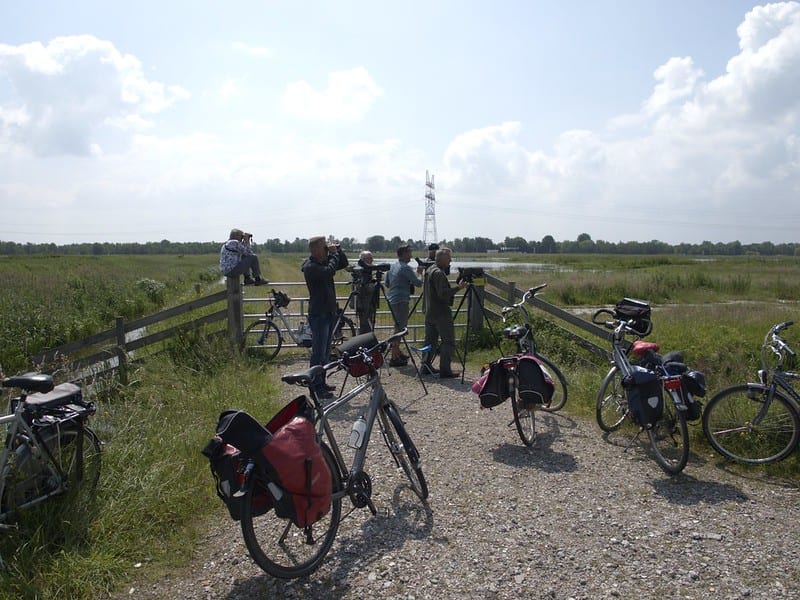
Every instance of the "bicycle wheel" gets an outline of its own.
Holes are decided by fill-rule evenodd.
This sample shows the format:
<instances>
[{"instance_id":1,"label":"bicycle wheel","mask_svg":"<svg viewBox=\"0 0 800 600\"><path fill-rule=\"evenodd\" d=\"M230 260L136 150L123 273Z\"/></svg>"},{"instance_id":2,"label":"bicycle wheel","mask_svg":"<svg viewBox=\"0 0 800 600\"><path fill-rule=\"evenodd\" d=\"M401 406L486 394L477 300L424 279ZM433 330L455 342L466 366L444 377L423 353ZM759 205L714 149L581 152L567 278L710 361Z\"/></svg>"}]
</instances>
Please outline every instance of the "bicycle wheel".
<instances>
[{"instance_id":1,"label":"bicycle wheel","mask_svg":"<svg viewBox=\"0 0 800 600\"><path fill-rule=\"evenodd\" d=\"M775 462L787 457L797 446L800 439L800 415L791 401L778 390L767 403L768 388L759 384L744 384L728 388L718 393L708 402L702 418L703 430L711 446L726 458L743 463L758 464Z\"/></svg>"},{"instance_id":2,"label":"bicycle wheel","mask_svg":"<svg viewBox=\"0 0 800 600\"><path fill-rule=\"evenodd\" d=\"M385 441L398 467L402 469L408 478L411 488L418 497L423 500L427 499L429 493L426 480L420 466L419 453L407 432L395 404L389 400L382 405L381 424Z\"/></svg>"},{"instance_id":3,"label":"bicycle wheel","mask_svg":"<svg viewBox=\"0 0 800 600\"><path fill-rule=\"evenodd\" d=\"M612 366L602 383L596 399L596 415L597 423L604 432L613 432L621 426L628 414L628 408L627 399L622 384L622 376L617 366Z\"/></svg>"},{"instance_id":4,"label":"bicycle wheel","mask_svg":"<svg viewBox=\"0 0 800 600\"><path fill-rule=\"evenodd\" d=\"M664 400L664 408L661 416L652 428L646 430L657 462L663 470L672 475L680 473L688 462L689 450L689 436L685 413L677 409L671 398L667 396Z\"/></svg>"},{"instance_id":5,"label":"bicycle wheel","mask_svg":"<svg viewBox=\"0 0 800 600\"><path fill-rule=\"evenodd\" d=\"M567 383L566 379L557 366L547 358L536 353L535 357L544 363L546 369L550 375L554 385L554 389L553 396L550 403L542 405L542 410L553 412L560 410L565 404L567 400Z\"/></svg>"},{"instance_id":6,"label":"bicycle wheel","mask_svg":"<svg viewBox=\"0 0 800 600\"><path fill-rule=\"evenodd\" d=\"M332 492L331 509L322 519L307 527L298 527L289 519L278 517L272 508L261 514L253 514L252 491L256 486L252 486L244 500L241 518L241 528L245 544L254 562L267 573L275 577L286 579L302 577L312 572L318 568L331 548L341 519L342 483L338 468L328 447L323 444L322 450L332 474Z\"/></svg>"},{"instance_id":7,"label":"bicycle wheel","mask_svg":"<svg viewBox=\"0 0 800 600\"><path fill-rule=\"evenodd\" d=\"M353 321L348 317L342 315L340 319L337 322L332 337L332 345L337 346L350 339L356 335L356 327Z\"/></svg>"},{"instance_id":8,"label":"bicycle wheel","mask_svg":"<svg viewBox=\"0 0 800 600\"><path fill-rule=\"evenodd\" d=\"M532 446L535 440L536 435L535 430L535 415L533 406L526 406L522 404L516 392L516 382L512 382L509 387L510 397L515 425L521 441L527 446Z\"/></svg>"},{"instance_id":9,"label":"bicycle wheel","mask_svg":"<svg viewBox=\"0 0 800 600\"><path fill-rule=\"evenodd\" d=\"M280 350L282 345L282 337L279 329L273 321L259 320L248 325L243 334L242 346L242 350L247 356L266 361L273 360Z\"/></svg>"}]
</instances>

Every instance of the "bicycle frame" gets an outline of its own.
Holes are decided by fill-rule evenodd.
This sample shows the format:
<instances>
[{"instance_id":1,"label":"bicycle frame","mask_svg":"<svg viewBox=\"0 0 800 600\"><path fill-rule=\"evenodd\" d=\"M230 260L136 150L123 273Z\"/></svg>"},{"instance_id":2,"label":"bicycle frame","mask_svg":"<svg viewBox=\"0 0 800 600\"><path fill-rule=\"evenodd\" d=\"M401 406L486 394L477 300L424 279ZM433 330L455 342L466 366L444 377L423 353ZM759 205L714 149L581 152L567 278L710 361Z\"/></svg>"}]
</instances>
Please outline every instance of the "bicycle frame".
<instances>
[{"instance_id":1,"label":"bicycle frame","mask_svg":"<svg viewBox=\"0 0 800 600\"><path fill-rule=\"evenodd\" d=\"M39 434L23 417L24 405L24 395L17 405L13 412L0 418L0 425L8 427L0 458L0 499L4 495L7 479L10 474L10 459L15 452L14 443L22 436L26 437L32 454L27 459L35 462L35 470L39 472L49 469L54 470L58 477L57 485L50 490L34 498L15 507L17 509L23 509L40 504L49 498L64 492L66 488L64 474ZM0 513L0 528L4 527L3 522L7 513Z\"/></svg>"},{"instance_id":2,"label":"bicycle frame","mask_svg":"<svg viewBox=\"0 0 800 600\"><path fill-rule=\"evenodd\" d=\"M333 400L324 407L316 406L320 417L317 425L320 435L324 435L328 445L332 452L341 472L340 475L345 476L348 484L344 486L341 496L347 496L350 491L350 482L363 472L369 443L374 425L378 417L378 412L386 397L380 382L380 375L376 372L366 381L362 382L342 396ZM369 388L372 389L364 418L366 422L366 429L360 447L355 450L355 454L349 471L340 447L328 419L330 415ZM379 427L383 427L379 420Z\"/></svg>"}]
</instances>

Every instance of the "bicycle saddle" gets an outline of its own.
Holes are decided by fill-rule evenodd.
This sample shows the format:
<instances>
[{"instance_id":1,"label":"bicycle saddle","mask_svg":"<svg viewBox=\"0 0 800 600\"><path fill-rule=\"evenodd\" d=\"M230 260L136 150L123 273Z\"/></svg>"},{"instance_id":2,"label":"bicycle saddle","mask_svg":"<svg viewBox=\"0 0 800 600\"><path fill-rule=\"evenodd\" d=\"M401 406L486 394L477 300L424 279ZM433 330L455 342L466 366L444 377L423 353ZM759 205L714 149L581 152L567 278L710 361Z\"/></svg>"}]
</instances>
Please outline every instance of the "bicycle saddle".
<instances>
[{"instance_id":1,"label":"bicycle saddle","mask_svg":"<svg viewBox=\"0 0 800 600\"><path fill-rule=\"evenodd\" d=\"M284 375L280 379L287 384L298 384L306 386L310 385L316 375L323 376L325 371L323 367L318 364L303 371L295 373Z\"/></svg>"},{"instance_id":2,"label":"bicycle saddle","mask_svg":"<svg viewBox=\"0 0 800 600\"><path fill-rule=\"evenodd\" d=\"M9 387L18 388L28 392L48 392L54 389L54 383L51 375L39 373L29 373L18 376L14 376L7 378L2 381L2 387Z\"/></svg>"}]
</instances>

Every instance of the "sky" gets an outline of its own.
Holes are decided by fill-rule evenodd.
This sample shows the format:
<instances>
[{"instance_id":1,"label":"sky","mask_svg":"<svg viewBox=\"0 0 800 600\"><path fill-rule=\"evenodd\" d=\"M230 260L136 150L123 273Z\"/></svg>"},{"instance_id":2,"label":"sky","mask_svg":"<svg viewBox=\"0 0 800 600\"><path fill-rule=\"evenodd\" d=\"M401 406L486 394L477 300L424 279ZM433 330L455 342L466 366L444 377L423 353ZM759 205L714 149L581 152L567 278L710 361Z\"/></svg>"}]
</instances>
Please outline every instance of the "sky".
<instances>
[{"instance_id":1,"label":"sky","mask_svg":"<svg viewBox=\"0 0 800 600\"><path fill-rule=\"evenodd\" d=\"M800 242L800 2L759 3L735 0L596 0L214 1L0 0L0 240L31 243L224 241L233 226L253 233L254 241L327 235L364 241L372 235L429 241L469 237L574 240L581 234L609 242L658 240L668 242ZM432 216L425 198L427 173L435 184Z\"/></svg>"}]
</instances>

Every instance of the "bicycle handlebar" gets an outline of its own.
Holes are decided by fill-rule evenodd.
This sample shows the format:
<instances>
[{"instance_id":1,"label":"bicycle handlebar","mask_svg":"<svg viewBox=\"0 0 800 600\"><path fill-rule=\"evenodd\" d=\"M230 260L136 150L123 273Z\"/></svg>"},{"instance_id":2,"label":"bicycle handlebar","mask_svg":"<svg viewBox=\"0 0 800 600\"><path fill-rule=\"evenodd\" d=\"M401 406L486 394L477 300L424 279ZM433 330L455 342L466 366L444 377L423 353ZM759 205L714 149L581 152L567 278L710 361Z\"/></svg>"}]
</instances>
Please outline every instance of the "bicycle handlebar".
<instances>
[{"instance_id":1,"label":"bicycle handlebar","mask_svg":"<svg viewBox=\"0 0 800 600\"><path fill-rule=\"evenodd\" d=\"M602 326L617 333L629 333L639 337L645 337L652 332L652 321L648 320L646 330L642 331L634 325L637 321L633 319L628 320L618 319L610 309L602 308L594 312L591 320L593 324ZM610 315L613 320L598 319L602 315Z\"/></svg>"},{"instance_id":2,"label":"bicycle handlebar","mask_svg":"<svg viewBox=\"0 0 800 600\"><path fill-rule=\"evenodd\" d=\"M526 303L531 296L535 296L539 291L547 287L548 283L543 283L536 286L531 287L524 293L520 302L512 304L513 305L503 307L500 312L504 315L510 312L519 308Z\"/></svg>"}]
</instances>

